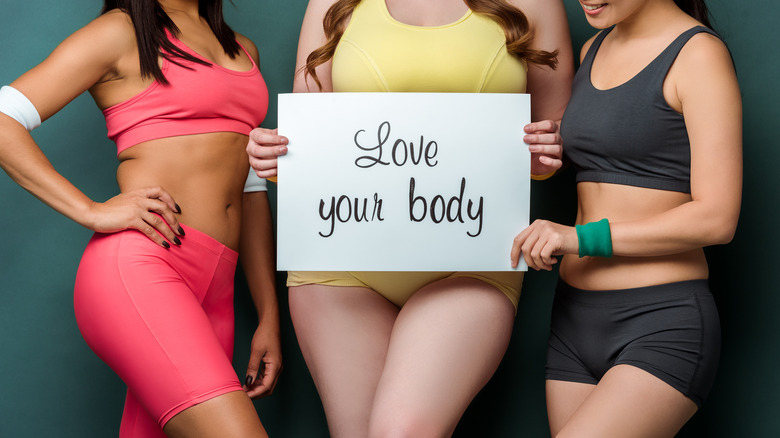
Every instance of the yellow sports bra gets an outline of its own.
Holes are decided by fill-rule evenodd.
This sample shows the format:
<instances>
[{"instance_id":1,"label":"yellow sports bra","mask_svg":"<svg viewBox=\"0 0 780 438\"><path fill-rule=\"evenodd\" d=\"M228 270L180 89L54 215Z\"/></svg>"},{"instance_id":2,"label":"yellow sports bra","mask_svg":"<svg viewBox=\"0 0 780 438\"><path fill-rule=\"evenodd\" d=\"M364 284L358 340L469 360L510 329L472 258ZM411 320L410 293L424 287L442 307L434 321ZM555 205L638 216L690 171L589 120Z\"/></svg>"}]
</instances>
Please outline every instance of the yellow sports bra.
<instances>
[{"instance_id":1,"label":"yellow sports bra","mask_svg":"<svg viewBox=\"0 0 780 438\"><path fill-rule=\"evenodd\" d=\"M469 11L456 22L441 26L427 27L413 26L399 22L390 15L384 0L362 0L354 10L349 23L335 51L332 62L332 79L334 92L474 92L525 93L527 80L527 67L524 61L508 53L505 34L499 24L488 17Z\"/></svg>"}]
</instances>

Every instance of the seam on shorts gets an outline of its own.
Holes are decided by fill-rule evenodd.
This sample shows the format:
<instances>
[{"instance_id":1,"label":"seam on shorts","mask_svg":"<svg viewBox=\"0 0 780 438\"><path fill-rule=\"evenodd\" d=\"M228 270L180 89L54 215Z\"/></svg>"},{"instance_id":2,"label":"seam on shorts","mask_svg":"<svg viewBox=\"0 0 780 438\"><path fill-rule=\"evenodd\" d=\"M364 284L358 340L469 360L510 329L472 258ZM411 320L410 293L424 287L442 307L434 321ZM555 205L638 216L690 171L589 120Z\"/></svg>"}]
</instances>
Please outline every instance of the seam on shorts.
<instances>
[{"instance_id":1,"label":"seam on shorts","mask_svg":"<svg viewBox=\"0 0 780 438\"><path fill-rule=\"evenodd\" d=\"M119 247L124 241L126 234L123 233L120 237L119 245L117 245L118 257L116 258L117 266L117 270L124 289L124 291L130 301L133 305L139 318L143 321L145 327L149 334L156 342L157 347L165 356L176 371L176 375L181 383L183 387L187 389L187 393L191 395L193 391L192 389L183 378L178 368L165 349L163 349L159 340L150 328L148 323L145 318L142 317L140 310L133 297L128 291L130 291L126 283L124 273L119 255L125 256L123 252L119 251ZM160 424L160 418L155 420ZM171 265L166 260L166 264Z\"/></svg>"},{"instance_id":2,"label":"seam on shorts","mask_svg":"<svg viewBox=\"0 0 780 438\"><path fill-rule=\"evenodd\" d=\"M632 360L624 360L626 361L617 362L610 367L610 369L618 365L625 365L633 367L643 371L658 379L684 396L696 404L699 409L702 405L698 397L694 397L690 390L690 384L681 379L677 379L671 374L649 363ZM684 383L677 385L673 382L677 380Z\"/></svg>"},{"instance_id":3,"label":"seam on shorts","mask_svg":"<svg viewBox=\"0 0 780 438\"><path fill-rule=\"evenodd\" d=\"M551 373L545 372L545 380L550 381L556 381L578 383L593 385L595 386L599 383L598 379L592 378L586 378L581 376L583 375L563 373L559 372Z\"/></svg>"},{"instance_id":4,"label":"seam on shorts","mask_svg":"<svg viewBox=\"0 0 780 438\"><path fill-rule=\"evenodd\" d=\"M161 414L159 418L155 419L158 425L162 428L174 417L178 414L191 407L220 396L233 392L242 391L242 387L236 386L235 381L233 384L225 385L218 388L207 391L197 396L191 397L177 404Z\"/></svg>"},{"instance_id":5,"label":"seam on shorts","mask_svg":"<svg viewBox=\"0 0 780 438\"><path fill-rule=\"evenodd\" d=\"M290 279L290 273L288 270L287 277L285 282L286 286L290 287L310 285L319 285L341 287L362 287L371 289L368 285L355 277L351 272L345 271L336 271L339 272L344 272L350 275L352 278L344 278L344 277L334 280L324 280L320 279L314 280L310 277L303 281L298 280L292 281ZM292 271L295 272L329 272L327 271Z\"/></svg>"},{"instance_id":6,"label":"seam on shorts","mask_svg":"<svg viewBox=\"0 0 780 438\"><path fill-rule=\"evenodd\" d=\"M574 344L564 337L556 333L551 330L550 336L555 336L565 346L569 353L574 354L574 359L571 359L569 355L562 351L550 345L548 339L548 350L551 349L555 351L559 354L575 362L582 372L580 373L562 371L556 368L554 372L548 372L549 368L546 364L545 369L545 376L546 380L554 380L573 381L583 383L597 384L600 380L593 375L581 358L581 356ZM565 375L578 376L588 376L581 379L562 378L551 379L547 376L556 375L561 376ZM589 381L584 379L588 378L593 379Z\"/></svg>"},{"instance_id":7,"label":"seam on shorts","mask_svg":"<svg viewBox=\"0 0 780 438\"><path fill-rule=\"evenodd\" d=\"M700 330L698 355L693 375L688 385L688 397L696 403L700 408L703 403L703 399L701 399L699 395L695 395L695 400L692 389L695 381L700 372L704 354L705 324L703 312L703 306L700 300L700 297L698 293L694 293L693 298L696 304L696 308L699 319L699 328Z\"/></svg>"}]
</instances>

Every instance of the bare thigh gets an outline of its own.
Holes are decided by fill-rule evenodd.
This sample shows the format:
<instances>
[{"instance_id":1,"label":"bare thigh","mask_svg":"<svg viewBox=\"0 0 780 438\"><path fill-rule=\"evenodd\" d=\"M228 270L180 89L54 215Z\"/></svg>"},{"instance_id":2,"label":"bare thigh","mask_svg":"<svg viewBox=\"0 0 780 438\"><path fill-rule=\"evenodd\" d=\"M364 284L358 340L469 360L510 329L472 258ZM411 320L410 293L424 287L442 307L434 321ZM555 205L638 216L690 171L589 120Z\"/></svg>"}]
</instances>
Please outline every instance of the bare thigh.
<instances>
[{"instance_id":1,"label":"bare thigh","mask_svg":"<svg viewBox=\"0 0 780 438\"><path fill-rule=\"evenodd\" d=\"M412 296L402 309L394 325L384 370L377 389L371 420L371 436L412 436L431 437L450 436L467 406L495 372L508 346L515 315L514 305L498 289L484 282L470 278L451 278L438 281L426 286Z\"/></svg>"},{"instance_id":2,"label":"bare thigh","mask_svg":"<svg viewBox=\"0 0 780 438\"><path fill-rule=\"evenodd\" d=\"M184 410L167 422L163 429L170 438L263 438L268 436L259 419L253 404L248 396L242 391L233 391L208 400Z\"/></svg>"},{"instance_id":3,"label":"bare thigh","mask_svg":"<svg viewBox=\"0 0 780 438\"><path fill-rule=\"evenodd\" d=\"M557 380L546 380L546 387L547 411L551 434L554 438L579 408L596 386L591 384Z\"/></svg>"},{"instance_id":4,"label":"bare thigh","mask_svg":"<svg viewBox=\"0 0 780 438\"><path fill-rule=\"evenodd\" d=\"M643 438L673 437L693 415L697 409L696 404L671 386L654 376L638 368L628 365L617 365L609 370L596 386L557 381L547 381L548 408L552 435L558 438L572 437L583 438Z\"/></svg>"},{"instance_id":5,"label":"bare thigh","mask_svg":"<svg viewBox=\"0 0 780 438\"><path fill-rule=\"evenodd\" d=\"M331 436L335 438L365 438L368 433L368 423L377 383L383 370L391 331L399 309L373 290L356 287L336 287L312 284L291 287L289 293L290 311L300 347L323 404Z\"/></svg>"}]
</instances>

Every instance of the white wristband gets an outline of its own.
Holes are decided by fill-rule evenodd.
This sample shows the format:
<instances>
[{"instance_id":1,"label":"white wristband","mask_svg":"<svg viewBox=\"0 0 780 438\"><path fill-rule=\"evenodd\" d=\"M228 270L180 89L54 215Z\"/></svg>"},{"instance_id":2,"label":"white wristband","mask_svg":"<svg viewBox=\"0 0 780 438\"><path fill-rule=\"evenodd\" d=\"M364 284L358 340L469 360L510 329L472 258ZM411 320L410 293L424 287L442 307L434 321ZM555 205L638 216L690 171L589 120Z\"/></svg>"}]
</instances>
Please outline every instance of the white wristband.
<instances>
[{"instance_id":1,"label":"white wristband","mask_svg":"<svg viewBox=\"0 0 780 438\"><path fill-rule=\"evenodd\" d=\"M31 131L41 125L41 118L36 108L24 94L10 86L3 86L0 90L0 112L14 119L22 125L29 131Z\"/></svg>"},{"instance_id":2,"label":"white wristband","mask_svg":"<svg viewBox=\"0 0 780 438\"><path fill-rule=\"evenodd\" d=\"M244 188L244 193L263 191L267 191L267 183L265 179L257 176L253 169L250 168L249 172Z\"/></svg>"}]
</instances>

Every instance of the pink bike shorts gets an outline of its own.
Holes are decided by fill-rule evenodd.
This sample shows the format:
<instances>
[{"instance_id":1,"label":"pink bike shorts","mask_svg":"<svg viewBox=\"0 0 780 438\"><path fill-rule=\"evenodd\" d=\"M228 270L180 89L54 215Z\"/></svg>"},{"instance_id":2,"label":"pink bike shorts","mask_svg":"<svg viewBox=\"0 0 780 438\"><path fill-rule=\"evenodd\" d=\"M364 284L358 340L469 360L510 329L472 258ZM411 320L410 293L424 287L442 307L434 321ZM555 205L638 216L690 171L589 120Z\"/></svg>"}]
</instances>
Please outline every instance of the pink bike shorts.
<instances>
[{"instance_id":1,"label":"pink bike shorts","mask_svg":"<svg viewBox=\"0 0 780 438\"><path fill-rule=\"evenodd\" d=\"M164 437L161 428L176 414L199 403L228 392L241 390L241 384L231 364L234 337L233 284L238 254L202 232L182 225L187 235L180 237L182 244L165 250L139 232L131 230L110 234L95 234L88 244L80 264L76 280L74 300L76 319L82 335L92 350L115 371L129 387L119 437Z\"/></svg>"}]
</instances>

